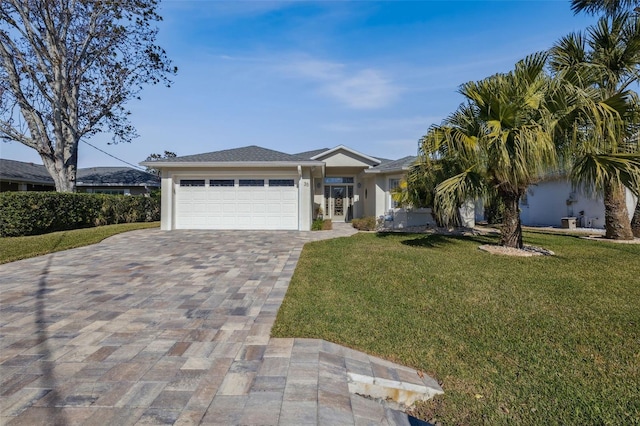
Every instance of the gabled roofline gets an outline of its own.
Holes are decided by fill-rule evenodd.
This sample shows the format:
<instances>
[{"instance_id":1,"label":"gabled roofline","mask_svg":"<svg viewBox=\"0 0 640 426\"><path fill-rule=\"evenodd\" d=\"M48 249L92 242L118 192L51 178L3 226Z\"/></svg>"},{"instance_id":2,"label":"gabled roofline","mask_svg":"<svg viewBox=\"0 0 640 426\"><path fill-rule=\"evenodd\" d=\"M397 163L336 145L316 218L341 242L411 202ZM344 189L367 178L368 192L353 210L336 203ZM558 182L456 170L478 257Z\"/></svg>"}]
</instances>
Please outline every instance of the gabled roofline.
<instances>
[{"instance_id":1,"label":"gabled roofline","mask_svg":"<svg viewBox=\"0 0 640 426\"><path fill-rule=\"evenodd\" d=\"M400 159L392 161L393 162L383 164L377 167L366 169L363 171L368 174L388 174L392 173L405 172L410 170L416 158L415 156L407 156ZM390 167L388 166L393 163L397 163Z\"/></svg>"},{"instance_id":2,"label":"gabled roofline","mask_svg":"<svg viewBox=\"0 0 640 426\"><path fill-rule=\"evenodd\" d=\"M147 161L139 163L140 165L156 169L169 168L201 168L205 167L226 168L251 167L262 168L293 167L299 166L312 167L324 166L324 163L320 161L310 160L304 161L244 161L190 162L182 162L174 161L170 162L154 161Z\"/></svg>"},{"instance_id":3,"label":"gabled roofline","mask_svg":"<svg viewBox=\"0 0 640 426\"><path fill-rule=\"evenodd\" d=\"M343 145L339 145L335 147L316 155L310 158L313 160L317 160L319 158L340 150L344 150L353 154L369 160L377 164L381 164L381 160L367 155L347 147Z\"/></svg>"},{"instance_id":4,"label":"gabled roofline","mask_svg":"<svg viewBox=\"0 0 640 426\"><path fill-rule=\"evenodd\" d=\"M381 170L374 168L365 169L363 173L370 174L385 174L401 172L407 171L411 170L409 166L403 166L397 168Z\"/></svg>"}]
</instances>

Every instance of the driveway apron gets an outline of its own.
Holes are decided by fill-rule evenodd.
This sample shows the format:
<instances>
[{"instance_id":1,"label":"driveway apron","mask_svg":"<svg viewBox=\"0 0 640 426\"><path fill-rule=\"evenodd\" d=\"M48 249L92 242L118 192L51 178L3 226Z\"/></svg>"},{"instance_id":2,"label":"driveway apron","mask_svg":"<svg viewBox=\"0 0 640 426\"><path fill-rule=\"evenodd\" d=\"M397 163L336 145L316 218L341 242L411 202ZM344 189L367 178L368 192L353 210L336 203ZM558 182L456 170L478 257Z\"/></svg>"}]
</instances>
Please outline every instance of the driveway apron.
<instances>
[{"instance_id":1,"label":"driveway apron","mask_svg":"<svg viewBox=\"0 0 640 426\"><path fill-rule=\"evenodd\" d=\"M340 227L334 231L315 232L273 231L177 231L141 230L113 236L96 245L0 265L0 424L116 424L408 424L406 416L377 402L349 394L345 378L347 364L370 362L370 357L322 341L307 339L270 339L269 334L303 246L308 241L354 234L352 228ZM385 365L382 359L366 365Z\"/></svg>"}]
</instances>

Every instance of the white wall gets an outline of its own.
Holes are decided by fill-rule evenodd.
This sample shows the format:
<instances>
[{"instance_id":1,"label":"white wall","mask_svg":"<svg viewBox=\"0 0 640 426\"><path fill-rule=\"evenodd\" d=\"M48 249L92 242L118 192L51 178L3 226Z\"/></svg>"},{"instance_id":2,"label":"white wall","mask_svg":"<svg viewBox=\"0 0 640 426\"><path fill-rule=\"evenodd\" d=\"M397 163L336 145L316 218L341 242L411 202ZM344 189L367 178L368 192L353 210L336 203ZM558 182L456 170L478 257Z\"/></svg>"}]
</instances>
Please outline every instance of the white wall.
<instances>
[{"instance_id":1,"label":"white wall","mask_svg":"<svg viewBox=\"0 0 640 426\"><path fill-rule=\"evenodd\" d=\"M170 171L164 170L162 171L161 188L161 230L169 230L173 229L173 206L174 192L173 177Z\"/></svg>"},{"instance_id":2,"label":"white wall","mask_svg":"<svg viewBox=\"0 0 640 426\"><path fill-rule=\"evenodd\" d=\"M387 213L388 210L386 198L387 188L387 181L386 176L376 175L375 180L375 208L373 216L378 217Z\"/></svg>"},{"instance_id":3,"label":"white wall","mask_svg":"<svg viewBox=\"0 0 640 426\"><path fill-rule=\"evenodd\" d=\"M363 196L364 202L364 210L363 217L376 216L375 205L375 197L376 191L375 178L370 176L363 181L363 185L365 189L365 192Z\"/></svg>"},{"instance_id":4,"label":"white wall","mask_svg":"<svg viewBox=\"0 0 640 426\"><path fill-rule=\"evenodd\" d=\"M584 223L578 223L579 226L594 228L605 228L605 210L602 197L589 197L578 191L573 191L570 182L565 179L554 179L530 186L527 191L527 199L520 202L522 225L535 226L561 226L561 217L581 217L580 212L584 212ZM631 218L635 209L635 197L627 190L627 207Z\"/></svg>"}]
</instances>

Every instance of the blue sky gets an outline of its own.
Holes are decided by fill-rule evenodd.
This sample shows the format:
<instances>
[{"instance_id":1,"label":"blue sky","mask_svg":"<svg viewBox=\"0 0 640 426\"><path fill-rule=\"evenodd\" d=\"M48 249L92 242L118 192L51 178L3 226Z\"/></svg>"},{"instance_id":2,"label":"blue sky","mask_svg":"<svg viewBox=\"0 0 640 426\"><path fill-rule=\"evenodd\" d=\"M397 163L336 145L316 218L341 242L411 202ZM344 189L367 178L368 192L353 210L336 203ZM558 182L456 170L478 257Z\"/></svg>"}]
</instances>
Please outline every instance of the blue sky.
<instances>
[{"instance_id":1,"label":"blue sky","mask_svg":"<svg viewBox=\"0 0 640 426\"><path fill-rule=\"evenodd\" d=\"M464 100L456 91L461 83L510 70L516 61L533 52L547 49L563 35L585 28L596 20L588 15L572 15L569 1L440 1L380 2L358 1L288 2L238 1L233 2L164 0L160 6L164 20L160 25L159 44L165 48L179 70L172 87L146 87L140 101L129 102L133 123L141 136L130 143L109 145L110 134L96 135L87 142L135 165L154 152L175 151L179 156L252 145L293 153L342 144L374 156L395 159L416 153L418 140L432 124L438 124ZM81 143L78 167L124 165L119 161ZM36 152L16 143L2 143L0 157L42 163Z\"/></svg>"}]
</instances>

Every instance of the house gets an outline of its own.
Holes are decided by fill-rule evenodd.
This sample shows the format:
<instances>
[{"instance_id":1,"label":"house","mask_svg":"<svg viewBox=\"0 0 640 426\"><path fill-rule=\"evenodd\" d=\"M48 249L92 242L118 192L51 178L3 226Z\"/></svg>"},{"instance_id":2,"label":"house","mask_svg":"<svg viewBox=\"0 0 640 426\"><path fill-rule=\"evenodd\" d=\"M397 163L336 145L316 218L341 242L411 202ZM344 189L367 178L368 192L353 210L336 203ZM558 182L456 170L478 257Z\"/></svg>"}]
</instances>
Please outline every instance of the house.
<instances>
[{"instance_id":1,"label":"house","mask_svg":"<svg viewBox=\"0 0 640 426\"><path fill-rule=\"evenodd\" d=\"M576 218L577 227L596 228L605 228L605 209L602 197L594 196L589 196L573 189L570 181L564 176L552 176L528 188L520 202L521 220L523 225L532 226L549 226L558 227L562 226L562 219L569 217ZM636 205L636 198L629 189L626 189L626 202L630 220L634 213Z\"/></svg>"},{"instance_id":2,"label":"house","mask_svg":"<svg viewBox=\"0 0 640 426\"><path fill-rule=\"evenodd\" d=\"M138 195L145 194L160 188L160 179L153 174L127 167L95 167L78 169L76 180L77 192ZM43 165L4 159L0 159L0 192L13 191L55 191L55 186L53 180Z\"/></svg>"},{"instance_id":3,"label":"house","mask_svg":"<svg viewBox=\"0 0 640 426\"><path fill-rule=\"evenodd\" d=\"M294 154L290 154L255 146L250 146L207 153L143 162L142 165L162 170L162 213L161 226L162 230L185 229L221 229L310 230L313 219L319 215L336 222L347 222L354 218L369 216L380 217L395 207L390 191L397 186L415 157L406 157L394 161L375 157L341 145L333 148L326 148Z\"/></svg>"},{"instance_id":4,"label":"house","mask_svg":"<svg viewBox=\"0 0 640 426\"><path fill-rule=\"evenodd\" d=\"M128 167L93 167L79 169L76 178L76 186L78 192L110 194L139 195L147 194L154 190L160 189L160 178L154 174Z\"/></svg>"}]
</instances>

